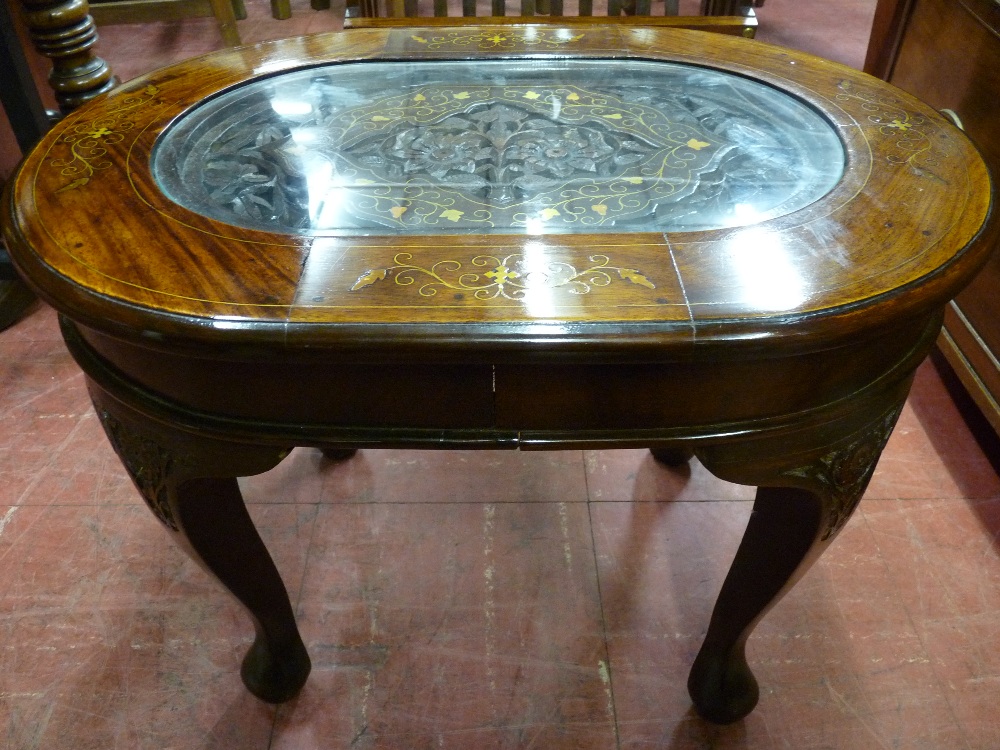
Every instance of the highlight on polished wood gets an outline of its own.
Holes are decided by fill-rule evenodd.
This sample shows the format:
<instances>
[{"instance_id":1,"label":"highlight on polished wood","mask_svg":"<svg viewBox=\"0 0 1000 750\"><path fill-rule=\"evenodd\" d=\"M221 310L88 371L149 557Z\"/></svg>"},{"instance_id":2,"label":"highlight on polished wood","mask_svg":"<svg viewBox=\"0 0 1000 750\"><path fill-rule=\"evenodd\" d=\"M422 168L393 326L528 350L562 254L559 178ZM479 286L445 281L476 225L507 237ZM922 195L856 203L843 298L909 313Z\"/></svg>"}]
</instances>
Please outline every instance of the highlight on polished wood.
<instances>
[{"instance_id":1,"label":"highlight on polished wood","mask_svg":"<svg viewBox=\"0 0 1000 750\"><path fill-rule=\"evenodd\" d=\"M65 118L28 157L3 197L4 236L23 276L61 315L65 340L85 373L100 421L138 489L166 530L244 604L258 633L241 672L248 689L266 701L286 701L302 687L311 668L282 581L243 507L236 478L272 469L294 446L312 446L332 457L371 447L548 449L646 446L675 464L694 454L717 477L758 487L754 512L689 675L689 690L697 710L710 721L734 722L752 710L759 693L743 649L757 623L837 536L865 490L919 365L939 333L944 306L980 269L996 236L988 172L974 146L941 114L891 86L833 62L732 36L621 23L441 26L359 29L215 53L138 78Z\"/></svg>"}]
</instances>

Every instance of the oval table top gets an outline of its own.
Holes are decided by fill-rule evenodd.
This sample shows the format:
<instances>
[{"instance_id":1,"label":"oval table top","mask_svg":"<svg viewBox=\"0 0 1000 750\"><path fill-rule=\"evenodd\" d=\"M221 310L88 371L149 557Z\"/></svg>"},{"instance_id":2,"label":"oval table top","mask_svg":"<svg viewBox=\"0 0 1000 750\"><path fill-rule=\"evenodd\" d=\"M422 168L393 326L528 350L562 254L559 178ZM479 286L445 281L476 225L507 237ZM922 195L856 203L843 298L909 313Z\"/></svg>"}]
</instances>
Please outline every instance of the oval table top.
<instances>
[{"instance_id":1,"label":"oval table top","mask_svg":"<svg viewBox=\"0 0 1000 750\"><path fill-rule=\"evenodd\" d=\"M890 85L839 64L751 40L693 31L597 25L366 29L270 42L214 53L150 73L77 110L59 123L29 155L8 185L3 210L5 238L16 265L39 294L71 319L114 336L154 344L161 341L232 346L365 348L370 342L405 339L407 347L435 351L461 338L470 349L514 341L529 347L610 346L646 350L765 340L778 347L817 347L941 305L958 291L985 259L991 202L990 180L981 158L963 134L932 109ZM522 71L517 96L560 102L563 114L579 103L581 60L641 66L668 62L729 73L790 95L805 110L819 114L844 147L843 174L826 194L790 212L741 225L686 231L638 231L604 226L598 231L549 231L543 222L480 232L473 225L437 232L462 213L438 204L434 222L414 232L407 228L416 202L372 202L381 226L266 229L267 221L236 223L203 215L169 199L150 170L160 136L190 110L244 83L326 64L353 64L353 79L419 61L454 60L448 106L435 112L437 121L484 106L461 102L463 69L469 71L470 88L479 62L505 60ZM720 131L682 141L680 160L699 160L724 137ZM367 113L366 128L391 132L406 111L354 108ZM608 202L600 195L580 209L598 223L608 216ZM633 117L617 99L590 119ZM408 95L419 88L396 88L388 75L384 96ZM262 125L257 146L272 137ZM592 170L593 155L576 166Z\"/></svg>"}]
</instances>

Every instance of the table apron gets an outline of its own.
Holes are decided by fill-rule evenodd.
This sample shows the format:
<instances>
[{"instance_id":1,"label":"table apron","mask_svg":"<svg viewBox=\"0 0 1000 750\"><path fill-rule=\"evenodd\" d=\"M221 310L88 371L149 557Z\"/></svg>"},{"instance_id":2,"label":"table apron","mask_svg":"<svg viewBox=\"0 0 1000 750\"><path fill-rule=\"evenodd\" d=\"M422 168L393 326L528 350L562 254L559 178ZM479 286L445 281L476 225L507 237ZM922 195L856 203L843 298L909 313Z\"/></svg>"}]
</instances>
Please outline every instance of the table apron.
<instances>
[{"instance_id":1,"label":"table apron","mask_svg":"<svg viewBox=\"0 0 1000 750\"><path fill-rule=\"evenodd\" d=\"M858 402L907 380L933 344L941 325L939 314L889 329L886 334L829 350L788 357L600 365L572 364L426 364L373 365L334 361L296 362L231 362L148 349L62 321L67 345L91 381L132 408L197 434L287 445L352 445L356 447L494 448L550 449L609 446L648 446L679 441L724 441L830 421L857 409Z\"/></svg>"}]
</instances>

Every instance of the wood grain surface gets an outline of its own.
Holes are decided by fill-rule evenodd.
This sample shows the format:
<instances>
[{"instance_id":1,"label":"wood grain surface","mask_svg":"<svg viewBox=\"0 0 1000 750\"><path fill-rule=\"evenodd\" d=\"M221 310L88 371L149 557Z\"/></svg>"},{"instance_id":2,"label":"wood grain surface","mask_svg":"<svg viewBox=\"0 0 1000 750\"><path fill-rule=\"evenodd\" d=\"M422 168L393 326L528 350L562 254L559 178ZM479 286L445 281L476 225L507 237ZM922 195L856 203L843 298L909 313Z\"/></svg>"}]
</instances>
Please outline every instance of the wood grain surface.
<instances>
[{"instance_id":1,"label":"wood grain surface","mask_svg":"<svg viewBox=\"0 0 1000 750\"><path fill-rule=\"evenodd\" d=\"M679 61L718 68L767 82L814 106L834 124L848 154L846 175L827 196L792 214L747 227L674 234L650 234L367 237L280 234L234 227L185 210L162 195L150 176L149 159L158 136L167 125L206 98L255 77L326 62L438 57L475 60L540 54L516 39L532 27L508 27L513 45L439 44L433 52L414 41L420 29L364 30L273 42L209 55L140 77L63 120L28 158L8 191L4 206L6 238L21 271L43 296L78 321L125 337L138 337L155 322L160 335L193 341L212 341L223 327L226 340L359 346L375 325L389 335L406 335L410 345L439 346L447 326L460 326L477 340L511 324L556 342L587 335L580 323L626 325L635 345L766 337L803 341L802 331L789 332L792 319L809 329L811 346L849 334L878 321L859 323L858 310L875 304L900 316L948 298L983 260L984 247L975 241L989 213L988 177L980 157L961 133L930 108L886 84L842 66L757 42L686 30L600 26L578 28L557 51L541 53L540 58L605 57ZM614 283L587 295L554 294L543 314L513 301L418 297L412 289L385 283L352 289L367 272L392 266L404 252L415 267L446 259L464 262L497 246L507 253L533 252L583 268L597 255L613 269ZM768 267L784 275L783 293L775 293L775 276L747 271ZM619 270L640 272L649 284L632 283ZM898 290L920 283L921 295L898 295Z\"/></svg>"}]
</instances>

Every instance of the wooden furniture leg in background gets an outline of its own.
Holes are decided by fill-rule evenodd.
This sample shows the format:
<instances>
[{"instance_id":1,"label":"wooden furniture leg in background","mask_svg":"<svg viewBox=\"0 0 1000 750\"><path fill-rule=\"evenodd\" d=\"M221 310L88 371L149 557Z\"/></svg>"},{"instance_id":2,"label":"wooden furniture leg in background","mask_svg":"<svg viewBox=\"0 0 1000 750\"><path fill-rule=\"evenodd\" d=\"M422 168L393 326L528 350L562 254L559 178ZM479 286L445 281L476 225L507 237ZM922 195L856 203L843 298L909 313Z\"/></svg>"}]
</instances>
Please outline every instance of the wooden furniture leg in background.
<instances>
[{"instance_id":1,"label":"wooden furniture leg in background","mask_svg":"<svg viewBox=\"0 0 1000 750\"><path fill-rule=\"evenodd\" d=\"M87 0L19 0L25 12L25 20L33 43L38 52L52 60L54 66L49 79L62 113L68 112L114 87L118 83L106 62L91 51L97 39L95 24L89 14L89 6Z\"/></svg>"},{"instance_id":2,"label":"wooden furniture leg in background","mask_svg":"<svg viewBox=\"0 0 1000 750\"><path fill-rule=\"evenodd\" d=\"M21 154L27 153L50 127L49 116L38 94L17 30L14 10L7 2L0 2L0 86L0 103L6 116ZM4 246L0 240L0 330L4 330L18 320L35 298L34 294L18 276ZM6 174L0 174L1 187ZM12 161L17 158L15 153L9 155Z\"/></svg>"},{"instance_id":3,"label":"wooden furniture leg in background","mask_svg":"<svg viewBox=\"0 0 1000 750\"><path fill-rule=\"evenodd\" d=\"M236 22L246 18L246 12L243 0L106 0L102 1L94 0L90 5L90 15L97 25L112 24L145 23L161 21L173 21L196 17L214 17L224 44L230 47L240 46L241 42Z\"/></svg>"}]
</instances>

